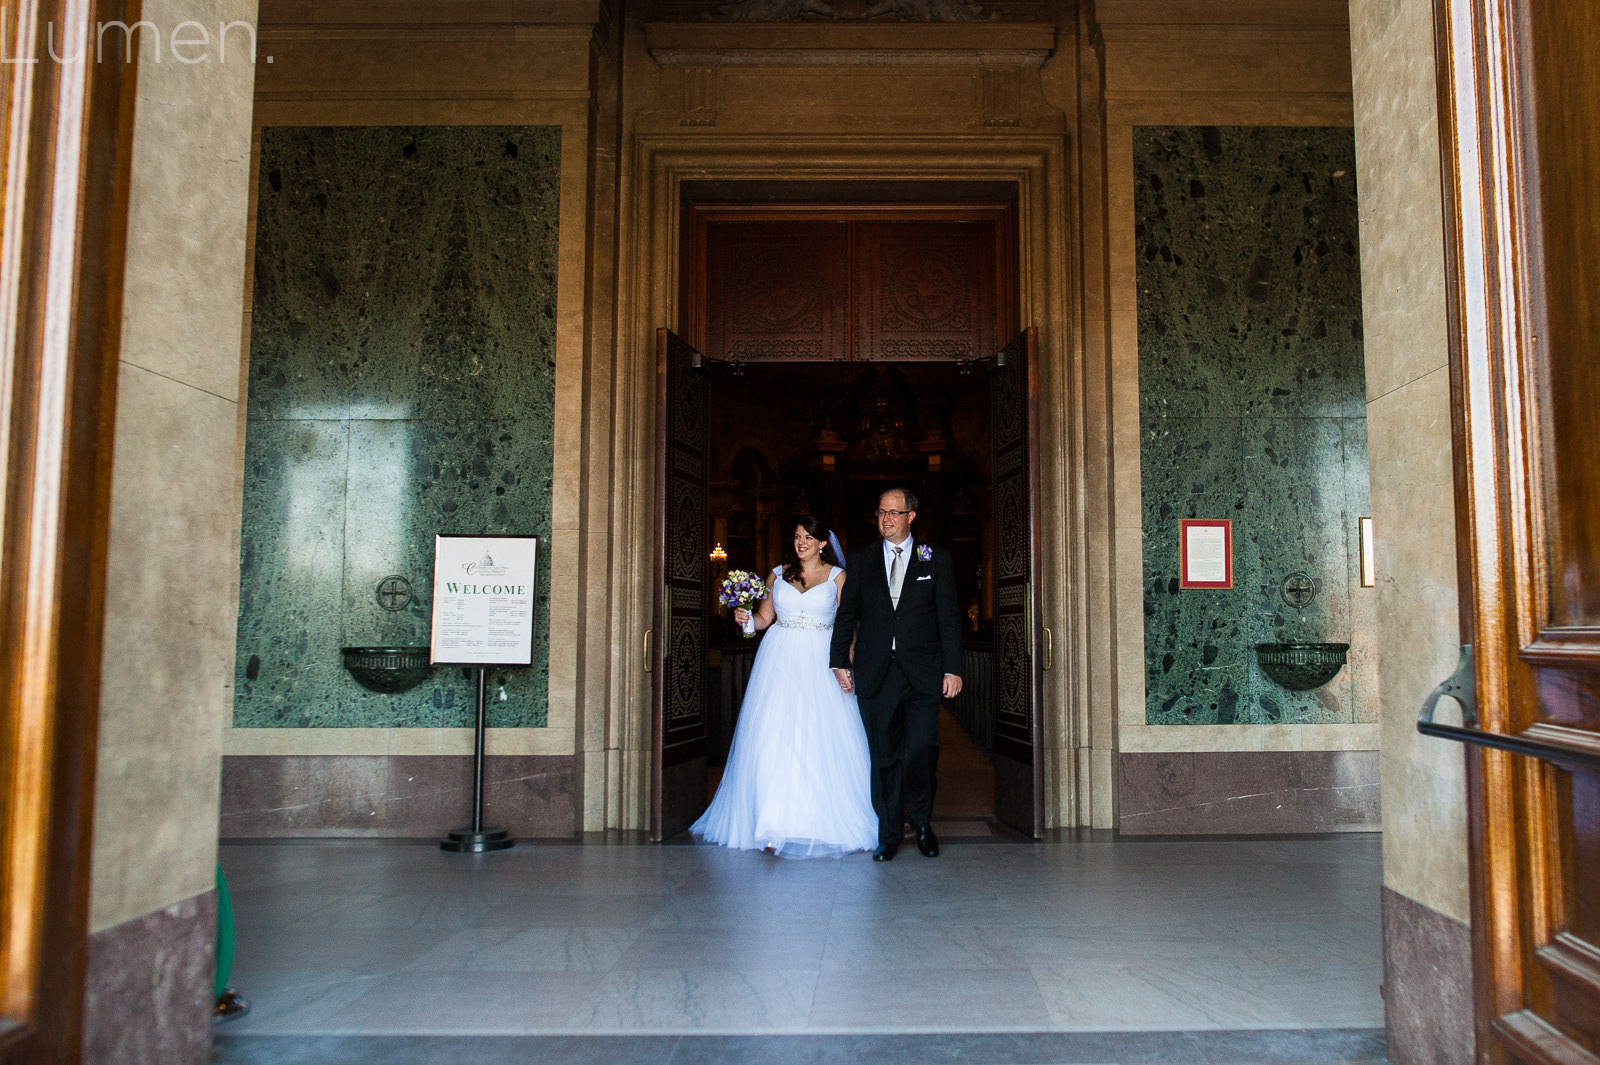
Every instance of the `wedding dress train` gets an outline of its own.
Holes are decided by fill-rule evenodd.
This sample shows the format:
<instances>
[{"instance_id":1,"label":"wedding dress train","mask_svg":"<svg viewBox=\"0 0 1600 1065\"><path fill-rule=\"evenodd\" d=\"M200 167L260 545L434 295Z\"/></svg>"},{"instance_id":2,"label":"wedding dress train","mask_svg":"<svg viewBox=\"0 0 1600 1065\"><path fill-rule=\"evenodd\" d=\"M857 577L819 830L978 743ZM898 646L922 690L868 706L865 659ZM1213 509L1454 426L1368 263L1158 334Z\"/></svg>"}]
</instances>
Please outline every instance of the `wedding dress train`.
<instances>
[{"instance_id":1,"label":"wedding dress train","mask_svg":"<svg viewBox=\"0 0 1600 1065\"><path fill-rule=\"evenodd\" d=\"M870 800L870 755L855 695L842 692L828 664L840 569L834 566L827 580L803 593L774 572L770 582L776 618L758 648L722 779L712 803L690 832L706 841L742 849L771 848L782 857L825 857L876 847L879 823Z\"/></svg>"}]
</instances>

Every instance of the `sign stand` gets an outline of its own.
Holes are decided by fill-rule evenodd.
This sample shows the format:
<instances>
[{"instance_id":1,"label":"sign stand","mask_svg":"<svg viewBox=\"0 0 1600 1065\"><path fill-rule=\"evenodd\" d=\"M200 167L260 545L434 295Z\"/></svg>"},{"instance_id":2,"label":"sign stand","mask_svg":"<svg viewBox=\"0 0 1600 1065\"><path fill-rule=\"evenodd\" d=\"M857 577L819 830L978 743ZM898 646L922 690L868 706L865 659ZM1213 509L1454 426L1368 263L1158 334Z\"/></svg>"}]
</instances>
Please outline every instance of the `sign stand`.
<instances>
[{"instance_id":1,"label":"sign stand","mask_svg":"<svg viewBox=\"0 0 1600 1065\"><path fill-rule=\"evenodd\" d=\"M477 670L477 700L474 743L472 824L449 831L439 844L442 850L458 853L481 853L508 849L515 843L504 827L484 827L484 768L487 722L487 667L532 665L535 622L538 538L531 536L463 536L442 534L435 536L435 552L431 660L433 665L461 665Z\"/></svg>"},{"instance_id":2,"label":"sign stand","mask_svg":"<svg viewBox=\"0 0 1600 1065\"><path fill-rule=\"evenodd\" d=\"M498 827L483 827L483 788L486 723L486 668L481 666L477 669L477 709L475 734L473 805L473 820L470 826L449 831L440 842L441 849L446 851L480 853L510 848L514 842L505 829Z\"/></svg>"}]
</instances>

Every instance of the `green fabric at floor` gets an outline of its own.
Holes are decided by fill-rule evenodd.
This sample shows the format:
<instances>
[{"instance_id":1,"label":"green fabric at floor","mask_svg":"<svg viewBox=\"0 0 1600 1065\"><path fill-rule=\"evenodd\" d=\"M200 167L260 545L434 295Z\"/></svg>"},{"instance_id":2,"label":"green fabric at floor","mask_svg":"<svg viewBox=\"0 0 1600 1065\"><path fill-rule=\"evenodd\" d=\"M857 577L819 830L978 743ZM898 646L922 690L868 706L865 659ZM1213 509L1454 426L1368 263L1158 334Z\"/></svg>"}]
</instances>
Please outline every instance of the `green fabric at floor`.
<instances>
[{"instance_id":1,"label":"green fabric at floor","mask_svg":"<svg viewBox=\"0 0 1600 1065\"><path fill-rule=\"evenodd\" d=\"M228 986L235 947L235 922L231 897L222 868L219 862L216 878L218 925L216 957L215 997L220 998Z\"/></svg>"}]
</instances>

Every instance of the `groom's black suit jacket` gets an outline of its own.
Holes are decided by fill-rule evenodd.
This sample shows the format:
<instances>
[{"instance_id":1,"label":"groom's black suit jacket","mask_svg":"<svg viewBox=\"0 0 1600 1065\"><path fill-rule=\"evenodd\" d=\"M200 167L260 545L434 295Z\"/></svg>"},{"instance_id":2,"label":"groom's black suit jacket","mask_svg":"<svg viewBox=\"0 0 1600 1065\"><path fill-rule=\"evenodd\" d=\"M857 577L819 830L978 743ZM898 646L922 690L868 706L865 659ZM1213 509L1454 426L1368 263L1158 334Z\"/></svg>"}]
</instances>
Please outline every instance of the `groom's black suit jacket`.
<instances>
[{"instance_id":1,"label":"groom's black suit jacket","mask_svg":"<svg viewBox=\"0 0 1600 1065\"><path fill-rule=\"evenodd\" d=\"M915 557L921 543L913 538L913 549L902 584L898 610L890 594L881 538L848 554L847 576L837 612L829 659L832 668L853 669L856 692L870 697L881 685L893 654L913 688L928 695L940 693L944 674L962 674L961 634L953 565L949 553L935 548L929 561ZM851 637L856 637L853 666L850 660Z\"/></svg>"}]
</instances>

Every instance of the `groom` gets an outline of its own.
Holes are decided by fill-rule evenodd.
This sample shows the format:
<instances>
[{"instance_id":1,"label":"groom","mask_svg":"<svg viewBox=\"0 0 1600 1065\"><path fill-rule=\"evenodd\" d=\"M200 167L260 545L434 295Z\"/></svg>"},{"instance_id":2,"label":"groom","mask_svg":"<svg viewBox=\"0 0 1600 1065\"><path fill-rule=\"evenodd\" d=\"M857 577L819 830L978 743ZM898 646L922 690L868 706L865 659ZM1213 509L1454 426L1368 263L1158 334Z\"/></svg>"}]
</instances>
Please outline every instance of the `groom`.
<instances>
[{"instance_id":1,"label":"groom","mask_svg":"<svg viewBox=\"0 0 1600 1065\"><path fill-rule=\"evenodd\" d=\"M902 836L902 801L908 810L921 854L936 858L940 848L931 827L938 749L938 714L941 698L953 698L962 690L960 630L953 562L947 553L916 542L910 533L918 502L913 492L895 487L881 494L876 514L882 541L851 552L832 637L830 663L843 691L857 693L872 760L871 800L879 819L879 844L872 857L876 862L894 859ZM853 670L851 660L851 641L855 641Z\"/></svg>"}]
</instances>

